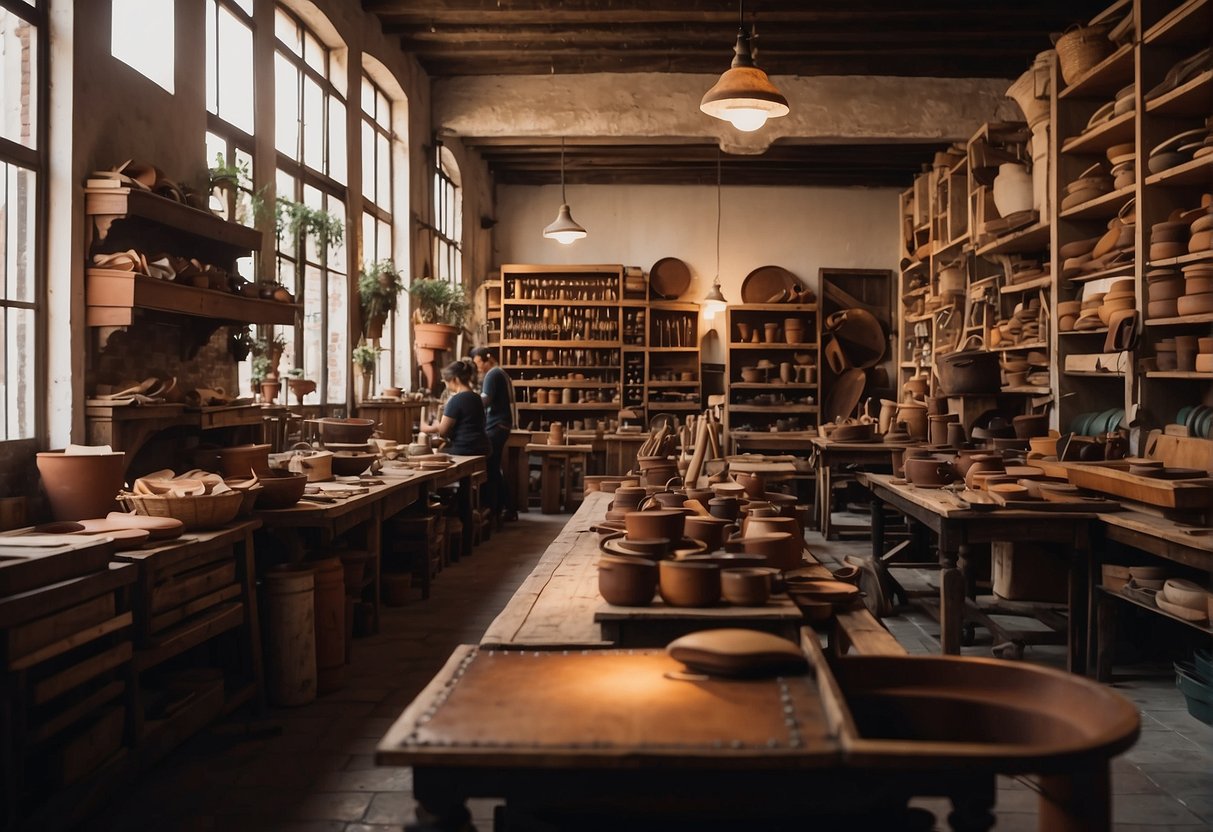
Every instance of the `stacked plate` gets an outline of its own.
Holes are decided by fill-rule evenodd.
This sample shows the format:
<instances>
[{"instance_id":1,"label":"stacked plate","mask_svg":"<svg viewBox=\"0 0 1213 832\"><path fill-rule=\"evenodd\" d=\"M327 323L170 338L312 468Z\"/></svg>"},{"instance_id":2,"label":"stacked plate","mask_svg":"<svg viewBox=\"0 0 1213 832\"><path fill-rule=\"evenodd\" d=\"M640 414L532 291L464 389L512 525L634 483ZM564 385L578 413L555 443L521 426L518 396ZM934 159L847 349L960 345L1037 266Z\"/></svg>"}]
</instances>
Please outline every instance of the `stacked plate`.
<instances>
[{"instance_id":1,"label":"stacked plate","mask_svg":"<svg viewBox=\"0 0 1213 832\"><path fill-rule=\"evenodd\" d=\"M1113 408L1103 411L1081 413L1076 416L1071 423L1071 432L1084 436L1092 436L1117 430L1125 414L1125 410Z\"/></svg>"},{"instance_id":2,"label":"stacked plate","mask_svg":"<svg viewBox=\"0 0 1213 832\"><path fill-rule=\"evenodd\" d=\"M1111 164L1111 175L1113 179L1113 189L1118 190L1131 186L1135 183L1135 171L1136 157L1135 144L1131 142L1114 145L1107 150L1106 154Z\"/></svg>"},{"instance_id":3,"label":"stacked plate","mask_svg":"<svg viewBox=\"0 0 1213 832\"><path fill-rule=\"evenodd\" d=\"M1177 211L1166 221L1151 225L1149 260L1154 261L1177 257L1186 253L1189 239L1189 223L1178 218L1182 213Z\"/></svg>"},{"instance_id":4,"label":"stacked plate","mask_svg":"<svg viewBox=\"0 0 1213 832\"><path fill-rule=\"evenodd\" d=\"M1136 304L1133 279L1115 280L1107 293L1103 295L1097 313L1102 325L1108 326L1114 312L1132 309Z\"/></svg>"},{"instance_id":5,"label":"stacked plate","mask_svg":"<svg viewBox=\"0 0 1213 832\"><path fill-rule=\"evenodd\" d=\"M1058 303L1059 331L1066 332L1074 330L1077 321L1082 309L1082 302L1079 300L1072 300L1068 301L1063 301Z\"/></svg>"},{"instance_id":6,"label":"stacked plate","mask_svg":"<svg viewBox=\"0 0 1213 832\"><path fill-rule=\"evenodd\" d=\"M1178 315L1178 299L1185 294L1185 282L1180 272L1173 269L1154 269L1146 272L1146 280L1148 296L1147 312L1148 318L1170 318Z\"/></svg>"},{"instance_id":7,"label":"stacked plate","mask_svg":"<svg viewBox=\"0 0 1213 832\"><path fill-rule=\"evenodd\" d=\"M1185 212L1180 215L1179 221L1189 223L1189 235L1187 251L1193 253L1213 250L1213 194L1205 193L1202 198L1200 207ZM1213 144L1207 147L1213 153Z\"/></svg>"},{"instance_id":8,"label":"stacked plate","mask_svg":"<svg viewBox=\"0 0 1213 832\"><path fill-rule=\"evenodd\" d=\"M1190 437L1203 438L1213 438L1213 407L1203 406L1187 406L1179 410L1176 416L1175 423L1188 427Z\"/></svg>"},{"instance_id":9,"label":"stacked plate","mask_svg":"<svg viewBox=\"0 0 1213 832\"><path fill-rule=\"evenodd\" d=\"M1213 262L1189 264L1181 268L1184 276L1184 293L1176 300L1176 313L1180 316L1204 314L1213 312Z\"/></svg>"},{"instance_id":10,"label":"stacked plate","mask_svg":"<svg viewBox=\"0 0 1213 832\"><path fill-rule=\"evenodd\" d=\"M1100 311L1105 293L1093 293L1082 300L1079 314L1072 328L1076 331L1086 331L1100 329L1104 324L1100 317Z\"/></svg>"},{"instance_id":11,"label":"stacked plate","mask_svg":"<svg viewBox=\"0 0 1213 832\"><path fill-rule=\"evenodd\" d=\"M1102 162L1097 162L1082 172L1077 178L1066 185L1061 205L1063 211L1095 199L1114 190L1114 178L1106 172Z\"/></svg>"},{"instance_id":12,"label":"stacked plate","mask_svg":"<svg viewBox=\"0 0 1213 832\"><path fill-rule=\"evenodd\" d=\"M1191 161L1195 158L1203 158L1213 153L1213 130L1207 125L1203 127L1184 131L1173 135L1157 145L1150 151L1147 166L1151 174L1157 174Z\"/></svg>"},{"instance_id":13,"label":"stacked plate","mask_svg":"<svg viewBox=\"0 0 1213 832\"><path fill-rule=\"evenodd\" d=\"M1059 248L1059 254L1063 260L1062 279L1070 279L1083 273L1083 266L1091 260L1091 254L1101 237L1094 237L1070 242L1063 245Z\"/></svg>"}]
</instances>

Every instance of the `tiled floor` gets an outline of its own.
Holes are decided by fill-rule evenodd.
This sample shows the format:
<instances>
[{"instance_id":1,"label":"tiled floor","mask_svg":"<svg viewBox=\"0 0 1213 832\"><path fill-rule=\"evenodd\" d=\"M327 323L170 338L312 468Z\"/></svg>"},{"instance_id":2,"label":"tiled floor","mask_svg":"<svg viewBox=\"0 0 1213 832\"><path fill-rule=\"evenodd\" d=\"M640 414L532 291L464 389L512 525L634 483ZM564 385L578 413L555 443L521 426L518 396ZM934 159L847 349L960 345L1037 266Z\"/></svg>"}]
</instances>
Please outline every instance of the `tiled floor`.
<instances>
[{"instance_id":1,"label":"tiled floor","mask_svg":"<svg viewBox=\"0 0 1213 832\"><path fill-rule=\"evenodd\" d=\"M375 768L372 749L389 724L441 666L455 645L476 642L568 518L530 513L439 576L429 601L384 610L382 633L356 642L344 689L303 708L273 711L264 721L249 724L234 719L191 740L99 815L91 828L114 830L286 830L302 832L360 832L399 829L414 814L410 770ZM1171 679L1118 684L1119 689L1143 710L1143 733L1137 745L1113 763L1114 815L1118 832L1142 829L1207 830L1213 827L1213 729L1189 717ZM1035 796L1030 778L1000 778L996 830L1035 829ZM910 611L887 619L889 628L911 653L937 653L938 625L921 611ZM811 533L808 544L826 561L867 550L867 544L825 544ZM910 588L929 588L936 573L898 571L897 576ZM492 800L470 806L479 830L491 830ZM1057 664L1063 658L1057 648L1029 648L1026 659ZM947 805L925 799L916 804L935 812L939 829L946 829ZM989 642L965 650L988 656Z\"/></svg>"}]
</instances>

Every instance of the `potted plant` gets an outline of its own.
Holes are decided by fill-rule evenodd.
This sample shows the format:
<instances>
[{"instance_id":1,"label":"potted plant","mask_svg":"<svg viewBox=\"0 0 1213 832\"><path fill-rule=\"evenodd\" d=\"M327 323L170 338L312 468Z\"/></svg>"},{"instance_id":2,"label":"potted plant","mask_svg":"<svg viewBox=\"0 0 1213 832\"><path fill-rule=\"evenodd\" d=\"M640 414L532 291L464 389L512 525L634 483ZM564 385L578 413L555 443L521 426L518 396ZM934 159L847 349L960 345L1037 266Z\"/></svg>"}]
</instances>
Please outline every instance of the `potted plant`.
<instances>
[{"instance_id":1,"label":"potted plant","mask_svg":"<svg viewBox=\"0 0 1213 832\"><path fill-rule=\"evenodd\" d=\"M389 315L397 309L399 295L404 289L402 272L396 269L391 260L383 260L373 264L359 274L358 286L364 331L368 338L379 339L382 335L382 328Z\"/></svg>"},{"instance_id":2,"label":"potted plant","mask_svg":"<svg viewBox=\"0 0 1213 832\"><path fill-rule=\"evenodd\" d=\"M371 385L377 365L380 348L371 345L363 340L352 352L353 363L361 375L361 400L366 402L370 397Z\"/></svg>"},{"instance_id":3,"label":"potted plant","mask_svg":"<svg viewBox=\"0 0 1213 832\"><path fill-rule=\"evenodd\" d=\"M441 350L454 350L457 335L471 307L470 301L465 290L446 281L432 278L418 278L406 288L412 299L414 323L414 343L418 349Z\"/></svg>"},{"instance_id":4,"label":"potted plant","mask_svg":"<svg viewBox=\"0 0 1213 832\"><path fill-rule=\"evenodd\" d=\"M268 381L278 382L279 378L278 367L286 345L285 336L280 333L258 339L253 343L253 355L265 358L264 379Z\"/></svg>"},{"instance_id":5,"label":"potted plant","mask_svg":"<svg viewBox=\"0 0 1213 832\"><path fill-rule=\"evenodd\" d=\"M292 368L288 373L288 387L290 391L296 398L298 405L302 406L302 401L303 397L313 392L317 389L316 381L304 378L304 372L302 368Z\"/></svg>"},{"instance_id":6,"label":"potted plant","mask_svg":"<svg viewBox=\"0 0 1213 832\"><path fill-rule=\"evenodd\" d=\"M247 326L234 326L229 328L228 341L227 345L229 353L236 362L240 362L246 359L254 346L254 339Z\"/></svg>"}]
</instances>

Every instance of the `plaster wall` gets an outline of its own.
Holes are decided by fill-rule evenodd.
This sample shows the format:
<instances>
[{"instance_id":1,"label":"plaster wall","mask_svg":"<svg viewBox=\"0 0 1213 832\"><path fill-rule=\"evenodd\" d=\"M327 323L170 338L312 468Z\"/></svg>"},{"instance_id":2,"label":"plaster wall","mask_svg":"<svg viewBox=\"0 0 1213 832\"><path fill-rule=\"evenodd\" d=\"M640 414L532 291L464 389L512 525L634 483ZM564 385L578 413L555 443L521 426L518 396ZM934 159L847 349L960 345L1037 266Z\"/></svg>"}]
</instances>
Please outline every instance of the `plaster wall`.
<instances>
[{"instance_id":1,"label":"plaster wall","mask_svg":"<svg viewBox=\"0 0 1213 832\"><path fill-rule=\"evenodd\" d=\"M674 256L686 261L692 273L692 284L682 299L697 301L709 290L716 272L716 188L692 186L609 186L587 185L566 188L574 219L587 229L588 237L567 246L542 237L542 229L555 218L561 200L559 187L502 186L498 190L498 225L496 229L495 263L572 264L617 263L649 269L661 257ZM896 270L898 262L898 193L895 189L740 187L724 186L722 190L719 276L726 300L740 303L740 287L747 273L758 267L774 263L790 270L818 292L818 270L823 267ZM702 360L713 362L725 360L709 338ZM722 338L723 316L718 316L715 324Z\"/></svg>"}]
</instances>

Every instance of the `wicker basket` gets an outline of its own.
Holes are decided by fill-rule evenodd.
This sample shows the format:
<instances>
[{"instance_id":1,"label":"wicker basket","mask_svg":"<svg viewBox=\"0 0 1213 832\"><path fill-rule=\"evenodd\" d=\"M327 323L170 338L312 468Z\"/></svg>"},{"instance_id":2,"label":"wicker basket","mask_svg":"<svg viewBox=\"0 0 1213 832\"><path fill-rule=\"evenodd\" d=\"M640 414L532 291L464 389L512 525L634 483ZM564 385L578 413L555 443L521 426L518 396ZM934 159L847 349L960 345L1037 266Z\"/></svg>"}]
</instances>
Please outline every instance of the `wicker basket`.
<instances>
[{"instance_id":1,"label":"wicker basket","mask_svg":"<svg viewBox=\"0 0 1213 832\"><path fill-rule=\"evenodd\" d=\"M168 517L181 520L186 530L213 528L226 525L237 516L245 496L237 490L226 493L181 497L127 494L121 496L122 501L141 515L159 517Z\"/></svg>"},{"instance_id":2,"label":"wicker basket","mask_svg":"<svg viewBox=\"0 0 1213 832\"><path fill-rule=\"evenodd\" d=\"M1107 38L1108 26L1073 27L1058 38L1055 45L1061 74L1067 85L1072 85L1081 78L1090 70L1114 52L1114 44Z\"/></svg>"}]
</instances>

